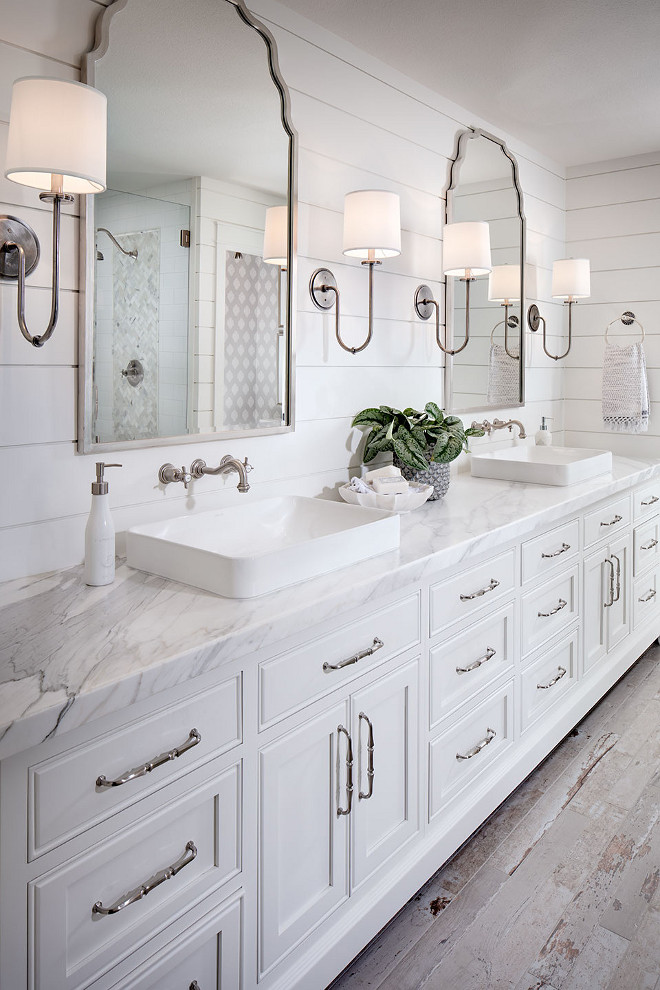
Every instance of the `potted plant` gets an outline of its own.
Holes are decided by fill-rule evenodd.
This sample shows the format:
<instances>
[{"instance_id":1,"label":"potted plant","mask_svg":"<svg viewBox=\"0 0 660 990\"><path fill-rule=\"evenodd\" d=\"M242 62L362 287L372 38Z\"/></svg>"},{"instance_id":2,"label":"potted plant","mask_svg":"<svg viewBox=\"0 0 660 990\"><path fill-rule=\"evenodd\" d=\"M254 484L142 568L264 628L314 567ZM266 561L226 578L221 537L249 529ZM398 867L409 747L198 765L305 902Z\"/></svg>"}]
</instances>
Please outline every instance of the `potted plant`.
<instances>
[{"instance_id":1,"label":"potted plant","mask_svg":"<svg viewBox=\"0 0 660 990\"><path fill-rule=\"evenodd\" d=\"M353 418L352 426L369 429L364 449L363 460L366 465L380 453L392 451L395 466L400 467L403 477L417 484L430 484L435 489L431 499L443 498L448 488L450 476L449 464L458 457L461 452L468 450L468 438L474 436L484 436L484 430L471 427L465 429L461 420L455 416L446 416L436 403L428 402L422 411L408 407L403 411L384 405L377 408L365 408Z\"/></svg>"}]
</instances>

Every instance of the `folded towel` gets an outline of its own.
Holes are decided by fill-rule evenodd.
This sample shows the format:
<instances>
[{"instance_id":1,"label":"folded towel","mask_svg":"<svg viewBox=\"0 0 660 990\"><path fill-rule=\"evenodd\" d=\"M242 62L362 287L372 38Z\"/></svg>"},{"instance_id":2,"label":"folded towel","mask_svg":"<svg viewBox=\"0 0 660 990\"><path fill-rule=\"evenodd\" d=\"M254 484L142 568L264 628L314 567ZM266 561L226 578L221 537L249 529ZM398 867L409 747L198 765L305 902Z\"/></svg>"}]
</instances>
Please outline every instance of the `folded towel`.
<instances>
[{"instance_id":1,"label":"folded towel","mask_svg":"<svg viewBox=\"0 0 660 990\"><path fill-rule=\"evenodd\" d=\"M610 431L630 433L641 433L648 431L649 405L648 383L644 349L641 341L622 347L606 341L603 368L602 399L602 413L604 428Z\"/></svg>"},{"instance_id":2,"label":"folded towel","mask_svg":"<svg viewBox=\"0 0 660 990\"><path fill-rule=\"evenodd\" d=\"M520 382L519 363L517 357L511 358L501 344L492 343L490 349L488 377L487 403L496 405L507 404L517 404L520 400Z\"/></svg>"}]
</instances>

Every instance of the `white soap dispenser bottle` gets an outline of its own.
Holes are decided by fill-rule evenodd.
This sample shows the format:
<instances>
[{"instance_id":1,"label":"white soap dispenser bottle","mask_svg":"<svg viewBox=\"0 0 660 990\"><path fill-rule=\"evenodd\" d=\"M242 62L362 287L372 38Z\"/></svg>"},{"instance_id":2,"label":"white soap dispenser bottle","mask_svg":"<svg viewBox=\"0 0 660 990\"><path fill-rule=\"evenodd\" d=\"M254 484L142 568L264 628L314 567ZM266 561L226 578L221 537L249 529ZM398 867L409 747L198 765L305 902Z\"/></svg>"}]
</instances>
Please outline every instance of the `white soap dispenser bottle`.
<instances>
[{"instance_id":1,"label":"white soap dispenser bottle","mask_svg":"<svg viewBox=\"0 0 660 990\"><path fill-rule=\"evenodd\" d=\"M535 441L536 445L545 446L550 446L552 443L552 434L548 429L547 422L551 417L542 416L541 424L540 428L535 435Z\"/></svg>"},{"instance_id":2,"label":"white soap dispenser bottle","mask_svg":"<svg viewBox=\"0 0 660 990\"><path fill-rule=\"evenodd\" d=\"M91 485L92 497L91 508L85 531L85 555L84 574L85 584L92 586L102 586L111 584L115 576L115 531L109 504L108 484L104 479L104 470L109 467L121 467L121 464L108 464L96 462L96 481Z\"/></svg>"}]
</instances>

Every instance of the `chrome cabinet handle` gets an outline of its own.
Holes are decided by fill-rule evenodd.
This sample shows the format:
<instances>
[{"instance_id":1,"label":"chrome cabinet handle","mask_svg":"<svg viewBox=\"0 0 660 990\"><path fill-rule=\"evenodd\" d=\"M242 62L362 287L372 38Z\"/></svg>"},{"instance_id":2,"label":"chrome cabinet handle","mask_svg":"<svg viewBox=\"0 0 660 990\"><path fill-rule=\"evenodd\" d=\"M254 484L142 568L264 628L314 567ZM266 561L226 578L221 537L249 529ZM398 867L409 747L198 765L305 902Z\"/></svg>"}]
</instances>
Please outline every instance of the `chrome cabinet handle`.
<instances>
[{"instance_id":1,"label":"chrome cabinet handle","mask_svg":"<svg viewBox=\"0 0 660 990\"><path fill-rule=\"evenodd\" d=\"M616 592L614 597L613 602L617 602L620 600L621 590L621 563L619 558L614 554L610 552L610 556L616 563Z\"/></svg>"},{"instance_id":2,"label":"chrome cabinet handle","mask_svg":"<svg viewBox=\"0 0 660 990\"><path fill-rule=\"evenodd\" d=\"M567 603L566 601L560 598L557 605L547 613L539 612L537 613L538 617L549 617L555 615L565 607L566 607Z\"/></svg>"},{"instance_id":3,"label":"chrome cabinet handle","mask_svg":"<svg viewBox=\"0 0 660 990\"><path fill-rule=\"evenodd\" d=\"M544 684L537 684L537 689L543 690L551 688L553 686L560 680L564 677L567 671L564 667L559 666L557 675L554 676L548 683Z\"/></svg>"},{"instance_id":4,"label":"chrome cabinet handle","mask_svg":"<svg viewBox=\"0 0 660 990\"><path fill-rule=\"evenodd\" d=\"M571 549L570 545L566 543L562 543L561 548L555 551L550 553L542 552L540 556L544 559L548 559L556 557L566 552Z\"/></svg>"},{"instance_id":5,"label":"chrome cabinet handle","mask_svg":"<svg viewBox=\"0 0 660 990\"><path fill-rule=\"evenodd\" d=\"M342 669L347 666L354 664L367 657L372 655L385 645L378 637L374 637L372 646L336 664L331 664L328 662L323 662L323 671L325 672Z\"/></svg>"},{"instance_id":6,"label":"chrome cabinet handle","mask_svg":"<svg viewBox=\"0 0 660 990\"><path fill-rule=\"evenodd\" d=\"M610 567L609 592L609 601L603 603L605 607L611 607L614 603L615 600L614 595L614 588L615 574L614 563L610 558L606 558L604 563Z\"/></svg>"},{"instance_id":7,"label":"chrome cabinet handle","mask_svg":"<svg viewBox=\"0 0 660 990\"><path fill-rule=\"evenodd\" d=\"M470 594L460 594L460 601L468 601L482 596L496 589L500 584L500 582L491 578L490 582L488 586Z\"/></svg>"},{"instance_id":8,"label":"chrome cabinet handle","mask_svg":"<svg viewBox=\"0 0 660 990\"><path fill-rule=\"evenodd\" d=\"M479 754L496 736L496 731L489 728L488 727L486 736L465 754L457 753L455 758L460 761L470 759Z\"/></svg>"},{"instance_id":9,"label":"chrome cabinet handle","mask_svg":"<svg viewBox=\"0 0 660 990\"><path fill-rule=\"evenodd\" d=\"M374 747L373 726L371 721L364 712L359 712L359 721L364 720L368 727L367 752L367 769L368 791L365 793L360 789L358 794L359 800L369 800L373 794L373 784L375 772L374 767Z\"/></svg>"},{"instance_id":10,"label":"chrome cabinet handle","mask_svg":"<svg viewBox=\"0 0 660 990\"><path fill-rule=\"evenodd\" d=\"M602 522L601 520L600 526L604 527L608 527L616 524L622 521L622 516L615 514L612 520L608 522Z\"/></svg>"},{"instance_id":11,"label":"chrome cabinet handle","mask_svg":"<svg viewBox=\"0 0 660 990\"><path fill-rule=\"evenodd\" d=\"M197 857L197 849L193 841L189 841L186 845L184 854L172 865L156 873L143 884L119 898L109 907L104 907L101 901L96 902L92 908L92 914L109 915L116 914L128 906L147 896L150 892L161 884L177 875L183 868L191 863Z\"/></svg>"},{"instance_id":12,"label":"chrome cabinet handle","mask_svg":"<svg viewBox=\"0 0 660 990\"><path fill-rule=\"evenodd\" d=\"M470 672L478 668L483 664L493 658L496 654L496 650L490 647L487 647L486 653L480 658L474 661L466 667L456 667L456 673L460 675Z\"/></svg>"},{"instance_id":13,"label":"chrome cabinet handle","mask_svg":"<svg viewBox=\"0 0 660 990\"><path fill-rule=\"evenodd\" d=\"M353 753L351 737L347 729L340 724L337 728L338 738L337 763L338 763L337 773L338 787L339 789L339 737L342 733L346 736L347 746L345 762L346 772L346 808L342 808L338 800L337 812L337 816L349 815L352 807L353 789Z\"/></svg>"},{"instance_id":14,"label":"chrome cabinet handle","mask_svg":"<svg viewBox=\"0 0 660 990\"><path fill-rule=\"evenodd\" d=\"M132 780L145 775L164 764L177 758L201 742L201 735L196 728L192 728L185 743L168 751L162 753L153 759L137 767L127 771L116 779L108 780L103 774L96 779L96 787L113 787L122 785Z\"/></svg>"},{"instance_id":15,"label":"chrome cabinet handle","mask_svg":"<svg viewBox=\"0 0 660 990\"><path fill-rule=\"evenodd\" d=\"M651 588L647 593L647 594L637 599L641 603L646 603L652 600L656 596L657 592Z\"/></svg>"},{"instance_id":16,"label":"chrome cabinet handle","mask_svg":"<svg viewBox=\"0 0 660 990\"><path fill-rule=\"evenodd\" d=\"M656 496L652 496L650 499L645 501L641 501L641 505L644 506L648 506L652 505L656 503L660 500L660 497Z\"/></svg>"},{"instance_id":17,"label":"chrome cabinet handle","mask_svg":"<svg viewBox=\"0 0 660 990\"><path fill-rule=\"evenodd\" d=\"M641 550L648 550L652 549L658 545L658 539L653 539L647 544L639 546Z\"/></svg>"}]
</instances>

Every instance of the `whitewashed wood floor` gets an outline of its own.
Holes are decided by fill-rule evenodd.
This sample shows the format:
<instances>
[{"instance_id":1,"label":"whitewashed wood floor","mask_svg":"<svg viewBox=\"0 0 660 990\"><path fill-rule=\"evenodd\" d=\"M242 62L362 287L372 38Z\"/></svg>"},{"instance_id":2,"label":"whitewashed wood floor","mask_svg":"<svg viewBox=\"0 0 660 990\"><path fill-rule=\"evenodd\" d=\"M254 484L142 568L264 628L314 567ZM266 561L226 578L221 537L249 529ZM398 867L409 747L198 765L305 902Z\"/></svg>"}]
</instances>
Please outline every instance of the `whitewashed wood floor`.
<instances>
[{"instance_id":1,"label":"whitewashed wood floor","mask_svg":"<svg viewBox=\"0 0 660 990\"><path fill-rule=\"evenodd\" d=\"M631 990L660 990L660 648L654 645L546 761L508 799L447 865L443 866L332 985L332 990Z\"/></svg>"}]
</instances>

